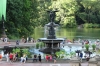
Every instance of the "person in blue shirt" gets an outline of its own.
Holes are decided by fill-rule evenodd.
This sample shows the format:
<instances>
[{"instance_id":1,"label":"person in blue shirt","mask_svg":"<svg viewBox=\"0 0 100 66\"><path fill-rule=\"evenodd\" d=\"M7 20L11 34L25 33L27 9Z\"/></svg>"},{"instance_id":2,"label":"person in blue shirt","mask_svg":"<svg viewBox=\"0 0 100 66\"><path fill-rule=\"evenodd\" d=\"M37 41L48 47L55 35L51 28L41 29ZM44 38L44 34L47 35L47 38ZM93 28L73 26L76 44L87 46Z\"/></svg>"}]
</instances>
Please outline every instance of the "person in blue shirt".
<instances>
[{"instance_id":1,"label":"person in blue shirt","mask_svg":"<svg viewBox=\"0 0 100 66\"><path fill-rule=\"evenodd\" d=\"M83 53L81 51L80 55L80 59L82 63L82 61Z\"/></svg>"}]
</instances>

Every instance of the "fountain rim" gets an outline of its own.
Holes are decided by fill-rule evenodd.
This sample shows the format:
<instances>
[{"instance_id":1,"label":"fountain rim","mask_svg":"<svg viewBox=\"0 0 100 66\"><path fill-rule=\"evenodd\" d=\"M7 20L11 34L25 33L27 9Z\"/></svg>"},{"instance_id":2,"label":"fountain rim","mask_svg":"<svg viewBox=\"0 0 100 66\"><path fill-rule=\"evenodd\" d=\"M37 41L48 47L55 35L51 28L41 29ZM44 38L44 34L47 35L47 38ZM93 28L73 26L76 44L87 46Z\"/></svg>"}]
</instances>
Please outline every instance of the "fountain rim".
<instances>
[{"instance_id":1,"label":"fountain rim","mask_svg":"<svg viewBox=\"0 0 100 66\"><path fill-rule=\"evenodd\" d=\"M52 39L42 38L37 39L40 40L65 40L65 38L60 38Z\"/></svg>"}]
</instances>

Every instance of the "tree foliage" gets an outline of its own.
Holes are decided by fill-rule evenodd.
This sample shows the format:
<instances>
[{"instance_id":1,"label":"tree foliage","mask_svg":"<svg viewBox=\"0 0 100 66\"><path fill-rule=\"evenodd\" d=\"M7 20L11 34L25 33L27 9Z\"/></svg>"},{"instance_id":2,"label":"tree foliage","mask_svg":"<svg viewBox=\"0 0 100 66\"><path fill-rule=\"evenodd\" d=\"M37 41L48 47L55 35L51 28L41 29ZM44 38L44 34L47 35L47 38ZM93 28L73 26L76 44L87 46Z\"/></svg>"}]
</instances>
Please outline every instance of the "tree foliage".
<instances>
[{"instance_id":1,"label":"tree foliage","mask_svg":"<svg viewBox=\"0 0 100 66\"><path fill-rule=\"evenodd\" d=\"M7 3L7 16L6 27L8 35L9 33L13 35L18 36L20 37L24 35L24 36L28 36L32 34L35 26L34 22L35 23L36 23L36 17L39 17L37 15L36 0L8 0ZM34 6L34 10L33 8ZM33 20L34 18L34 21Z\"/></svg>"}]
</instances>

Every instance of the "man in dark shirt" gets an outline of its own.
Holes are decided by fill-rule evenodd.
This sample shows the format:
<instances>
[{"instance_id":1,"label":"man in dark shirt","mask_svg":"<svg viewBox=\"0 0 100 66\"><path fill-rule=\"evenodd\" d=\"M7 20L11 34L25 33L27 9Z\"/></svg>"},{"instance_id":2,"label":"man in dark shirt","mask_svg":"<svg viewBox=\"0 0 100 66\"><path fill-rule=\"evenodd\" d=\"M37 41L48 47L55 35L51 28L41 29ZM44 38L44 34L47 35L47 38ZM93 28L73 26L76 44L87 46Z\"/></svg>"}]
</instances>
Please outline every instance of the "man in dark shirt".
<instances>
[{"instance_id":1,"label":"man in dark shirt","mask_svg":"<svg viewBox=\"0 0 100 66\"><path fill-rule=\"evenodd\" d=\"M37 61L37 55L34 55L33 61L34 63L34 60Z\"/></svg>"},{"instance_id":2,"label":"man in dark shirt","mask_svg":"<svg viewBox=\"0 0 100 66\"><path fill-rule=\"evenodd\" d=\"M39 61L40 63L41 61L41 57L40 53L38 57Z\"/></svg>"}]
</instances>

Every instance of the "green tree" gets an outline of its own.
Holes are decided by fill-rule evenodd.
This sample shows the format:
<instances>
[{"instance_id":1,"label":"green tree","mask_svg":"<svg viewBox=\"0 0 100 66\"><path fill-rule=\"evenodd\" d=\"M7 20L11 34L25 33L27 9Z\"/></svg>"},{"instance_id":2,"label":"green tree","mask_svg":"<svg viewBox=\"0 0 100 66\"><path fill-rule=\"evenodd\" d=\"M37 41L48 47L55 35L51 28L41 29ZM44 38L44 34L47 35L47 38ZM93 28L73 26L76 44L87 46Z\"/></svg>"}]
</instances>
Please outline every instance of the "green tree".
<instances>
[{"instance_id":1,"label":"green tree","mask_svg":"<svg viewBox=\"0 0 100 66\"><path fill-rule=\"evenodd\" d=\"M21 37L21 36L25 35L23 36L28 36L32 34L35 26L34 22L36 22L36 19L33 23L32 19L34 19L38 16L37 13L37 6L36 8L37 5L33 3L36 3L36 0L7 0L7 19L6 23L7 33L9 37L9 34ZM34 10L33 8L34 5ZM34 14L34 18L33 16Z\"/></svg>"}]
</instances>

